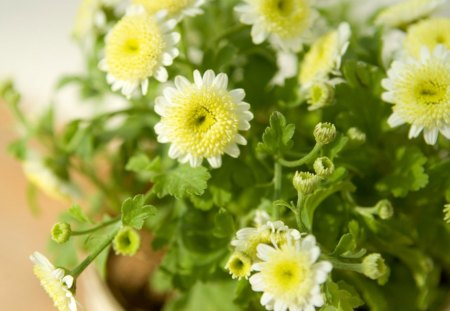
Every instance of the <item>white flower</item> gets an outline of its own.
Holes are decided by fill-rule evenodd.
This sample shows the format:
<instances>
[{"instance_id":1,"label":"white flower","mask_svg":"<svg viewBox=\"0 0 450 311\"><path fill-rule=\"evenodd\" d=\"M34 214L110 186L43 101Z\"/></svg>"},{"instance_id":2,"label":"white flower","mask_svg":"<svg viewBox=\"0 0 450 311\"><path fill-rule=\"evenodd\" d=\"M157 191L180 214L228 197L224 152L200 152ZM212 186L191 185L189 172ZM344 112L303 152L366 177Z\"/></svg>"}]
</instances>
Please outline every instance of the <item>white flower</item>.
<instances>
[{"instance_id":1,"label":"white flower","mask_svg":"<svg viewBox=\"0 0 450 311\"><path fill-rule=\"evenodd\" d=\"M37 154L29 153L22 164L23 170L26 177L29 181L31 183L40 189L49 196L60 201L70 201L79 197L79 191L75 186L67 181L63 180L59 177L45 164L43 159L39 156Z\"/></svg>"},{"instance_id":2,"label":"white flower","mask_svg":"<svg viewBox=\"0 0 450 311\"><path fill-rule=\"evenodd\" d=\"M348 48L351 31L350 26L346 23L341 23L337 30L331 31L318 39L314 42L310 49L306 54L304 58L300 63L299 81L303 88L309 88L314 82L326 80L330 74L338 75L342 57Z\"/></svg>"},{"instance_id":3,"label":"white flower","mask_svg":"<svg viewBox=\"0 0 450 311\"><path fill-rule=\"evenodd\" d=\"M53 301L56 308L60 311L77 311L77 306L76 301L70 289L74 282L74 278L70 275L66 275L64 270L60 268L55 268L45 256L38 252L35 252L29 257L34 264L34 273L39 280L42 286Z\"/></svg>"},{"instance_id":4,"label":"white flower","mask_svg":"<svg viewBox=\"0 0 450 311\"><path fill-rule=\"evenodd\" d=\"M422 51L420 60L412 58L394 61L388 72L388 77L382 81L382 86L387 90L381 95L384 101L394 104L392 113L388 120L389 126L394 127L407 123L412 124L409 133L409 138L417 137L423 130L426 143L431 144L436 144L439 131L447 138L450 138L450 51L441 45L438 45L431 54L425 46Z\"/></svg>"},{"instance_id":5,"label":"white flower","mask_svg":"<svg viewBox=\"0 0 450 311\"><path fill-rule=\"evenodd\" d=\"M375 24L379 25L383 25L391 27L399 27L403 26L427 16L434 12L440 5L444 4L448 0L407 0L385 8L387 9L382 10L375 20Z\"/></svg>"},{"instance_id":6,"label":"white flower","mask_svg":"<svg viewBox=\"0 0 450 311\"><path fill-rule=\"evenodd\" d=\"M200 7L205 3L205 0L148 0L132 0L132 4L141 5L146 9L149 14L154 14L162 10L167 10L170 17L175 19L180 20L185 16L193 16L204 13Z\"/></svg>"},{"instance_id":7,"label":"white flower","mask_svg":"<svg viewBox=\"0 0 450 311\"><path fill-rule=\"evenodd\" d=\"M170 66L178 55L179 51L175 46L181 38L178 32L172 32L176 25L176 19L165 20L167 12L161 11L154 15L147 13L143 7L137 6L131 6L124 17L111 29L106 38L105 57L100 63L100 68L107 72L107 82L111 84L114 91L121 90L124 95L129 98L140 86L142 94L146 94L149 82L148 78L152 77L161 82L167 81L168 73L165 66Z\"/></svg>"},{"instance_id":8,"label":"white flower","mask_svg":"<svg viewBox=\"0 0 450 311\"><path fill-rule=\"evenodd\" d=\"M289 240L279 248L270 246L266 244L259 244L257 248L257 254L261 262L255 263L251 268L257 272L250 277L249 281L254 291L259 292L263 292L260 302L267 310L284 311L295 311L302 310L313 311L316 307L320 307L325 303L319 286L326 281L328 273L332 270L332 265L326 261L317 262L320 252L313 236L310 235L300 240Z\"/></svg>"},{"instance_id":9,"label":"white flower","mask_svg":"<svg viewBox=\"0 0 450 311\"><path fill-rule=\"evenodd\" d=\"M245 24L252 25L251 33L254 44L260 44L268 38L274 46L283 50L296 52L301 50L304 40L311 36L311 27L317 15L316 11L310 7L310 0L244 0L246 4L238 5L235 9L240 15L240 21Z\"/></svg>"},{"instance_id":10,"label":"white flower","mask_svg":"<svg viewBox=\"0 0 450 311\"><path fill-rule=\"evenodd\" d=\"M226 74L221 73L216 76L212 70L207 70L202 77L199 71L194 70L194 83L181 76L175 77L175 87L166 87L163 92L163 96L158 97L155 102L155 112L161 116L160 122L154 126L159 143L170 143L169 156L183 163L189 162L192 167L200 166L205 157L213 168L219 168L222 162L221 156L225 153L233 157L238 157L240 153L238 144L245 145L248 141L237 132L250 129L250 121L254 115L249 111L250 105L242 101L246 93L241 89L227 90L228 78Z\"/></svg>"}]
</instances>

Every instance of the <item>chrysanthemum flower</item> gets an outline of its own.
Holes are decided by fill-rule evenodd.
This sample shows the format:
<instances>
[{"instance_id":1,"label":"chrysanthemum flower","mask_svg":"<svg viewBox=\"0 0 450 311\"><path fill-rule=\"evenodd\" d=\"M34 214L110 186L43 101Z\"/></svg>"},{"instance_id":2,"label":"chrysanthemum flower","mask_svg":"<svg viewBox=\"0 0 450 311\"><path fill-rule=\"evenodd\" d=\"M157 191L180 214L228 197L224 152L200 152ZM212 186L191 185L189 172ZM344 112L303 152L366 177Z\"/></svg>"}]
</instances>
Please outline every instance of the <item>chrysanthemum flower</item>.
<instances>
[{"instance_id":1,"label":"chrysanthemum flower","mask_svg":"<svg viewBox=\"0 0 450 311\"><path fill-rule=\"evenodd\" d=\"M407 0L388 7L380 12L375 21L375 24L380 25L384 25L390 27L399 27L403 26L427 16L434 12L438 7L446 2L446 0Z\"/></svg>"},{"instance_id":2,"label":"chrysanthemum flower","mask_svg":"<svg viewBox=\"0 0 450 311\"><path fill-rule=\"evenodd\" d=\"M165 66L172 65L173 59L177 56L179 52L175 45L180 39L180 34L172 31L176 25L176 21L172 19L165 21L166 12L162 11L154 15L147 13L143 7L137 6L131 6L127 13L111 30L106 39L105 57L100 64L100 68L107 72L107 82L111 84L114 91L121 90L124 95L129 97L140 87L145 96L149 83L148 78L153 77L161 82L165 82L168 78L168 74Z\"/></svg>"},{"instance_id":3,"label":"chrysanthemum flower","mask_svg":"<svg viewBox=\"0 0 450 311\"><path fill-rule=\"evenodd\" d=\"M42 286L53 301L56 308L60 311L77 311L77 306L76 301L73 294L70 289L74 282L74 278L70 275L66 275L63 269L54 267L47 258L38 252L35 252L29 257L34 264L34 273L39 280Z\"/></svg>"},{"instance_id":4,"label":"chrysanthemum flower","mask_svg":"<svg viewBox=\"0 0 450 311\"><path fill-rule=\"evenodd\" d=\"M251 272L251 268L252 264L251 258L246 255L245 254L238 251L232 254L227 263L225 267L228 270L234 280L235 279L248 278Z\"/></svg>"},{"instance_id":5,"label":"chrysanthemum flower","mask_svg":"<svg viewBox=\"0 0 450 311\"><path fill-rule=\"evenodd\" d=\"M323 305L324 301L320 289L320 285L326 281L328 273L332 270L332 265L326 261L316 262L320 254L320 250L316 245L315 238L310 235L300 240L290 240L279 248L274 247L264 244L259 244L257 249L258 258L262 261L253 265L252 270L259 271L251 276L249 280L254 291L263 292L260 302L268 310L283 311L312 310Z\"/></svg>"},{"instance_id":6,"label":"chrysanthemum flower","mask_svg":"<svg viewBox=\"0 0 450 311\"><path fill-rule=\"evenodd\" d=\"M431 19L423 20L409 27L405 38L404 45L405 50L411 55L415 57L420 57L420 51L422 46L426 46L429 50L433 50L438 44L442 44L448 49L450 49L450 18L433 18Z\"/></svg>"},{"instance_id":7,"label":"chrysanthemum flower","mask_svg":"<svg viewBox=\"0 0 450 311\"><path fill-rule=\"evenodd\" d=\"M325 80L331 74L339 75L340 61L348 46L351 33L348 23L341 23L337 30L332 31L319 38L311 47L300 64L299 81L303 88L307 88L316 81Z\"/></svg>"},{"instance_id":8,"label":"chrysanthemum flower","mask_svg":"<svg viewBox=\"0 0 450 311\"><path fill-rule=\"evenodd\" d=\"M422 48L420 60L409 58L405 60L394 61L389 71L387 79L382 80L382 86L387 90L381 95L384 101L394 104L393 112L387 121L392 128L406 123L412 124L409 133L409 138L416 137L423 131L426 143L431 144L436 144L439 131L447 138L450 138L450 51L441 45L438 45L431 54L427 48Z\"/></svg>"},{"instance_id":9,"label":"chrysanthemum flower","mask_svg":"<svg viewBox=\"0 0 450 311\"><path fill-rule=\"evenodd\" d=\"M245 145L248 141L237 132L250 129L250 121L254 115L249 111L250 105L242 101L246 93L241 89L227 90L228 78L226 74L221 73L216 76L212 70L207 70L202 77L200 72L196 70L193 75L195 84L178 75L175 80L175 87L167 87L163 92L163 96L158 97L155 102L155 111L161 116L161 120L155 127L159 143L170 143L169 156L183 163L189 162L192 167L200 166L205 157L213 168L219 168L222 162L221 156L225 153L233 157L238 157L240 153L238 144Z\"/></svg>"},{"instance_id":10,"label":"chrysanthemum flower","mask_svg":"<svg viewBox=\"0 0 450 311\"><path fill-rule=\"evenodd\" d=\"M51 198L62 201L70 201L79 197L79 191L75 186L67 181L63 180L59 177L48 167L47 167L42 158L34 154L29 154L22 164L23 170L26 177L29 181L31 183L40 189Z\"/></svg>"},{"instance_id":11,"label":"chrysanthemum flower","mask_svg":"<svg viewBox=\"0 0 450 311\"><path fill-rule=\"evenodd\" d=\"M251 33L253 42L259 44L269 38L273 45L284 50L297 52L301 50L303 42L306 37L310 36L310 29L317 14L315 10L311 8L309 0L244 0L246 4L238 5L235 9L240 15L240 21L245 24L252 25Z\"/></svg>"},{"instance_id":12,"label":"chrysanthemum flower","mask_svg":"<svg viewBox=\"0 0 450 311\"><path fill-rule=\"evenodd\" d=\"M205 3L205 0L163 0L165 1L157 0L132 0L132 4L141 5L146 9L149 14L154 14L162 10L167 10L169 16L178 20L182 19L184 15L185 16L193 16L204 13L200 7Z\"/></svg>"}]
</instances>

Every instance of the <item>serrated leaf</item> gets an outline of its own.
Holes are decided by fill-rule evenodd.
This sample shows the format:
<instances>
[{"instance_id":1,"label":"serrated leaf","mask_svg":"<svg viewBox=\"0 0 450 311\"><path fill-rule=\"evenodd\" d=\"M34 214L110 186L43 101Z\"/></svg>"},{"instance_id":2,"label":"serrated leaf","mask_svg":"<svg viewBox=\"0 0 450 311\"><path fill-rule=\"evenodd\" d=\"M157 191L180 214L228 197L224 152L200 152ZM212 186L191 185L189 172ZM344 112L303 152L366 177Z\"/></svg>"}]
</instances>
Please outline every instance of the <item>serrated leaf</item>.
<instances>
[{"instance_id":1,"label":"serrated leaf","mask_svg":"<svg viewBox=\"0 0 450 311\"><path fill-rule=\"evenodd\" d=\"M159 167L160 163L160 159L161 158L157 157L151 160L144 154L139 154L130 158L126 165L126 170L136 172L151 171L155 170Z\"/></svg>"},{"instance_id":2,"label":"serrated leaf","mask_svg":"<svg viewBox=\"0 0 450 311\"><path fill-rule=\"evenodd\" d=\"M182 164L173 169L153 177L152 180L154 183L154 190L160 198L169 195L180 199L186 196L193 195L202 195L207 187L207 182L211 176L207 169L204 167L192 167L187 164Z\"/></svg>"},{"instance_id":3,"label":"serrated leaf","mask_svg":"<svg viewBox=\"0 0 450 311\"><path fill-rule=\"evenodd\" d=\"M122 214L121 218L123 226L129 226L139 230L141 229L146 219L150 216L156 214L156 208L151 205L145 205L145 197L142 195L136 195L135 197L126 199L123 203L121 208Z\"/></svg>"},{"instance_id":4,"label":"serrated leaf","mask_svg":"<svg viewBox=\"0 0 450 311\"><path fill-rule=\"evenodd\" d=\"M352 311L356 308L364 304L356 291L353 287L342 281L340 281L337 283L331 281L327 281L324 287L324 291L326 296L327 302L327 306L333 306L336 310L343 311Z\"/></svg>"},{"instance_id":5,"label":"serrated leaf","mask_svg":"<svg viewBox=\"0 0 450 311\"><path fill-rule=\"evenodd\" d=\"M295 124L287 124L284 116L279 112L273 112L270 118L270 126L266 128L263 134L262 139L262 143L258 143L257 150L273 155L280 155L292 148L293 144L292 138L295 132Z\"/></svg>"},{"instance_id":6,"label":"serrated leaf","mask_svg":"<svg viewBox=\"0 0 450 311\"><path fill-rule=\"evenodd\" d=\"M414 146L402 147L396 150L392 173L389 174L376 184L377 190L384 192L391 192L396 197L404 197L411 191L416 191L426 186L428 182L428 176L425 172L424 165L427 161L427 159L420 150L420 149Z\"/></svg>"},{"instance_id":7,"label":"serrated leaf","mask_svg":"<svg viewBox=\"0 0 450 311\"><path fill-rule=\"evenodd\" d=\"M68 211L70 216L80 223L92 223L92 221L86 216L84 212L78 204L75 204L71 206Z\"/></svg>"},{"instance_id":8,"label":"serrated leaf","mask_svg":"<svg viewBox=\"0 0 450 311\"><path fill-rule=\"evenodd\" d=\"M343 235L342 235L332 254L338 256L348 251L353 251L356 247L356 243L352 234L351 233L347 233Z\"/></svg>"}]
</instances>

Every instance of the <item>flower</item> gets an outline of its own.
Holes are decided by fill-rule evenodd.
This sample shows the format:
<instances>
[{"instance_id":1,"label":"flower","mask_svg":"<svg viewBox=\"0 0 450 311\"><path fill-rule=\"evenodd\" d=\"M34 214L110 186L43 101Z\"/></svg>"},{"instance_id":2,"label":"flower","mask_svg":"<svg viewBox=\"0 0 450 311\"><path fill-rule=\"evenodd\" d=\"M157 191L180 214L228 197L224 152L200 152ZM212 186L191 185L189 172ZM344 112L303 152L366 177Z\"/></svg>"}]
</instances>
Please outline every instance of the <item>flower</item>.
<instances>
[{"instance_id":1,"label":"flower","mask_svg":"<svg viewBox=\"0 0 450 311\"><path fill-rule=\"evenodd\" d=\"M241 130L246 131L251 127L249 121L253 118L253 114L249 111L250 105L242 101L246 93L241 89L227 90L228 78L226 74L221 73L216 76L212 70L207 70L202 77L199 71L195 70L193 74L195 83L190 82L184 77L178 75L175 79L175 87L166 87L162 95L155 100L155 112L161 116L160 122L154 126L157 138L160 143L170 143L169 156L183 163L189 162L192 167L200 166L204 157L214 169L220 167L222 162L221 156L225 153L233 157L238 157L240 153L237 144L245 145L248 141L237 132Z\"/></svg>"},{"instance_id":2,"label":"flower","mask_svg":"<svg viewBox=\"0 0 450 311\"><path fill-rule=\"evenodd\" d=\"M234 252L230 258L229 259L225 267L228 270L234 280L235 279L248 278L250 274L251 270L252 262L250 258L246 255L240 252Z\"/></svg>"},{"instance_id":3,"label":"flower","mask_svg":"<svg viewBox=\"0 0 450 311\"><path fill-rule=\"evenodd\" d=\"M300 193L305 195L313 193L317 188L320 182L320 180L319 176L309 172L300 172L296 171L293 180L293 185L296 190Z\"/></svg>"},{"instance_id":4,"label":"flower","mask_svg":"<svg viewBox=\"0 0 450 311\"><path fill-rule=\"evenodd\" d=\"M310 29L317 14L315 10L311 8L309 0L244 0L246 4L238 5L235 9L240 15L240 20L243 24L252 25L251 35L254 43L259 45L269 37L274 46L283 50L296 52L301 50L304 39L310 35Z\"/></svg>"},{"instance_id":5,"label":"flower","mask_svg":"<svg viewBox=\"0 0 450 311\"><path fill-rule=\"evenodd\" d=\"M335 139L336 135L336 129L334 125L334 124L327 122L319 122L315 127L313 132L314 138L315 136L316 143L324 145L331 143Z\"/></svg>"},{"instance_id":6,"label":"flower","mask_svg":"<svg viewBox=\"0 0 450 311\"><path fill-rule=\"evenodd\" d=\"M299 81L303 88L306 88L312 85L315 81L327 79L328 75L331 74L339 75L339 71L342 56L346 51L348 46L351 33L350 26L346 23L341 23L337 30L331 31L317 39L306 54L300 66Z\"/></svg>"},{"instance_id":7,"label":"flower","mask_svg":"<svg viewBox=\"0 0 450 311\"><path fill-rule=\"evenodd\" d=\"M72 231L71 228L70 224L65 222L58 222L52 227L51 234L52 240L59 244L62 244L66 242L70 239Z\"/></svg>"},{"instance_id":8,"label":"flower","mask_svg":"<svg viewBox=\"0 0 450 311\"><path fill-rule=\"evenodd\" d=\"M307 310L314 310L314 307L319 307L323 305L324 300L320 291L320 285L326 281L328 273L332 270L332 265L326 261L316 262L320 254L320 249L316 245L315 239L311 234L303 239L299 240L290 240L278 248L263 244L258 245L257 252L258 257L262 261L253 265L252 269L258 272L251 276L249 280L254 291L263 292L260 302L268 310L282 311Z\"/></svg>"},{"instance_id":9,"label":"flower","mask_svg":"<svg viewBox=\"0 0 450 311\"><path fill-rule=\"evenodd\" d=\"M310 85L306 90L306 99L308 106L309 104L308 110L312 111L323 107L328 105L332 103L334 99L334 93L335 93L333 85L329 83L320 81L316 81Z\"/></svg>"},{"instance_id":10,"label":"flower","mask_svg":"<svg viewBox=\"0 0 450 311\"><path fill-rule=\"evenodd\" d=\"M134 4L143 6L149 14L154 14L162 10L167 10L170 17L180 20L185 16L194 16L203 13L203 10L199 8L205 3L205 0L167 0L163 1L159 0L132 0L133 5Z\"/></svg>"},{"instance_id":11,"label":"flower","mask_svg":"<svg viewBox=\"0 0 450 311\"><path fill-rule=\"evenodd\" d=\"M423 20L409 27L404 42L404 48L409 54L417 58L420 58L420 51L422 46L426 46L429 50L433 50L438 44L443 44L448 49L450 49L450 18L433 18L431 19Z\"/></svg>"},{"instance_id":12,"label":"flower","mask_svg":"<svg viewBox=\"0 0 450 311\"><path fill-rule=\"evenodd\" d=\"M70 275L66 275L64 270L60 268L55 268L45 256L38 252L35 252L29 257L34 264L34 273L39 280L42 286L53 301L56 308L60 311L76 311L77 309L76 301L70 289L74 282L74 278Z\"/></svg>"},{"instance_id":13,"label":"flower","mask_svg":"<svg viewBox=\"0 0 450 311\"><path fill-rule=\"evenodd\" d=\"M129 98L140 86L142 94L146 94L148 87L148 78L153 77L160 82L164 82L168 79L168 74L165 68L173 63L173 59L177 57L179 52L175 45L180 39L179 33L172 31L176 24L175 19L164 20L166 14L165 10L154 15L150 15L141 6L131 6L127 13L111 30L106 38L105 56L100 63L100 68L107 73L107 82L111 84L114 91L121 90L124 95Z\"/></svg>"},{"instance_id":14,"label":"flower","mask_svg":"<svg viewBox=\"0 0 450 311\"><path fill-rule=\"evenodd\" d=\"M74 185L60 178L45 164L43 159L39 156L37 154L29 153L22 164L23 170L26 177L29 181L31 183L40 189L50 197L62 201L71 201L79 197L79 191Z\"/></svg>"},{"instance_id":15,"label":"flower","mask_svg":"<svg viewBox=\"0 0 450 311\"><path fill-rule=\"evenodd\" d=\"M136 230L131 227L124 227L115 235L112 246L114 250L117 255L130 256L134 256L140 248L141 243L141 239L139 234Z\"/></svg>"},{"instance_id":16,"label":"flower","mask_svg":"<svg viewBox=\"0 0 450 311\"><path fill-rule=\"evenodd\" d=\"M314 170L318 176L322 178L326 178L330 176L334 173L335 169L334 164L329 158L324 156L325 157L320 157L315 160L313 166Z\"/></svg>"},{"instance_id":17,"label":"flower","mask_svg":"<svg viewBox=\"0 0 450 311\"><path fill-rule=\"evenodd\" d=\"M388 7L380 12L375 21L375 25L383 25L391 27L400 27L422 18L429 15L434 11L442 4L446 2L446 0L407 0Z\"/></svg>"},{"instance_id":18,"label":"flower","mask_svg":"<svg viewBox=\"0 0 450 311\"><path fill-rule=\"evenodd\" d=\"M362 262L362 270L363 274L369 278L373 279L377 279L385 277L390 271L388 267L385 263L384 258L378 253L372 253L372 254L365 256Z\"/></svg>"},{"instance_id":19,"label":"flower","mask_svg":"<svg viewBox=\"0 0 450 311\"><path fill-rule=\"evenodd\" d=\"M410 58L394 61L388 72L388 77L382 81L382 86L387 90L381 95L384 101L394 104L393 111L388 120L388 123L392 128L406 123L412 124L409 133L409 138L417 137L423 130L426 143L431 144L436 144L439 130L445 137L450 138L450 51L441 45L438 45L431 54L427 48L423 48L420 60Z\"/></svg>"}]
</instances>

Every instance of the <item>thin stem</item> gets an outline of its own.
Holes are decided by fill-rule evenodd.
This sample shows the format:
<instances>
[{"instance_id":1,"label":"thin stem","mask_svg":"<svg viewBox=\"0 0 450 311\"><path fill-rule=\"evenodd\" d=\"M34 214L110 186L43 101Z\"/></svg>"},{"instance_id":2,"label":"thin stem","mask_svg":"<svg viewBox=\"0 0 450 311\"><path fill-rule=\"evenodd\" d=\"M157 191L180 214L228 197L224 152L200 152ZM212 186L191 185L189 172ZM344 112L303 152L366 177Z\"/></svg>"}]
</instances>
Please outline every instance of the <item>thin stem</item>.
<instances>
[{"instance_id":1,"label":"thin stem","mask_svg":"<svg viewBox=\"0 0 450 311\"><path fill-rule=\"evenodd\" d=\"M72 231L71 234L72 235L74 236L87 234L98 230L108 226L117 222L121 219L119 218L115 218L108 221L101 223L98 225L90 229L77 231Z\"/></svg>"},{"instance_id":2,"label":"thin stem","mask_svg":"<svg viewBox=\"0 0 450 311\"><path fill-rule=\"evenodd\" d=\"M118 231L119 231L119 228L118 228L112 232L103 242L99 244L95 250L89 255L75 268L70 272L70 275L74 277L75 279L88 267L91 262L95 260L98 255L110 245Z\"/></svg>"},{"instance_id":3,"label":"thin stem","mask_svg":"<svg viewBox=\"0 0 450 311\"><path fill-rule=\"evenodd\" d=\"M281 195L282 179L282 165L276 160L275 159L274 168L274 180L273 178L274 186L274 190L273 201L275 201L279 199ZM277 219L279 218L279 208L276 206L274 206L274 218Z\"/></svg>"},{"instance_id":4,"label":"thin stem","mask_svg":"<svg viewBox=\"0 0 450 311\"><path fill-rule=\"evenodd\" d=\"M363 270L362 265L361 263L346 263L339 260L335 258L326 256L326 260L327 260L332 263L333 267L334 268L344 270L354 271L363 274Z\"/></svg>"},{"instance_id":5,"label":"thin stem","mask_svg":"<svg viewBox=\"0 0 450 311\"><path fill-rule=\"evenodd\" d=\"M296 212L296 219L298 227L301 232L305 232L306 230L305 226L302 220L302 212L304 208L304 204L305 200L304 196L299 192L298 193L297 205Z\"/></svg>"},{"instance_id":6,"label":"thin stem","mask_svg":"<svg viewBox=\"0 0 450 311\"><path fill-rule=\"evenodd\" d=\"M246 25L242 24L239 24L235 26L227 29L227 30L216 37L212 42L216 43L222 39L232 35L246 28Z\"/></svg>"},{"instance_id":7,"label":"thin stem","mask_svg":"<svg viewBox=\"0 0 450 311\"><path fill-rule=\"evenodd\" d=\"M317 143L316 144L312 150L306 155L300 159L299 160L291 161L281 158L279 159L279 163L284 166L287 167L296 167L310 162L317 157L318 154L322 148L323 144Z\"/></svg>"}]
</instances>

